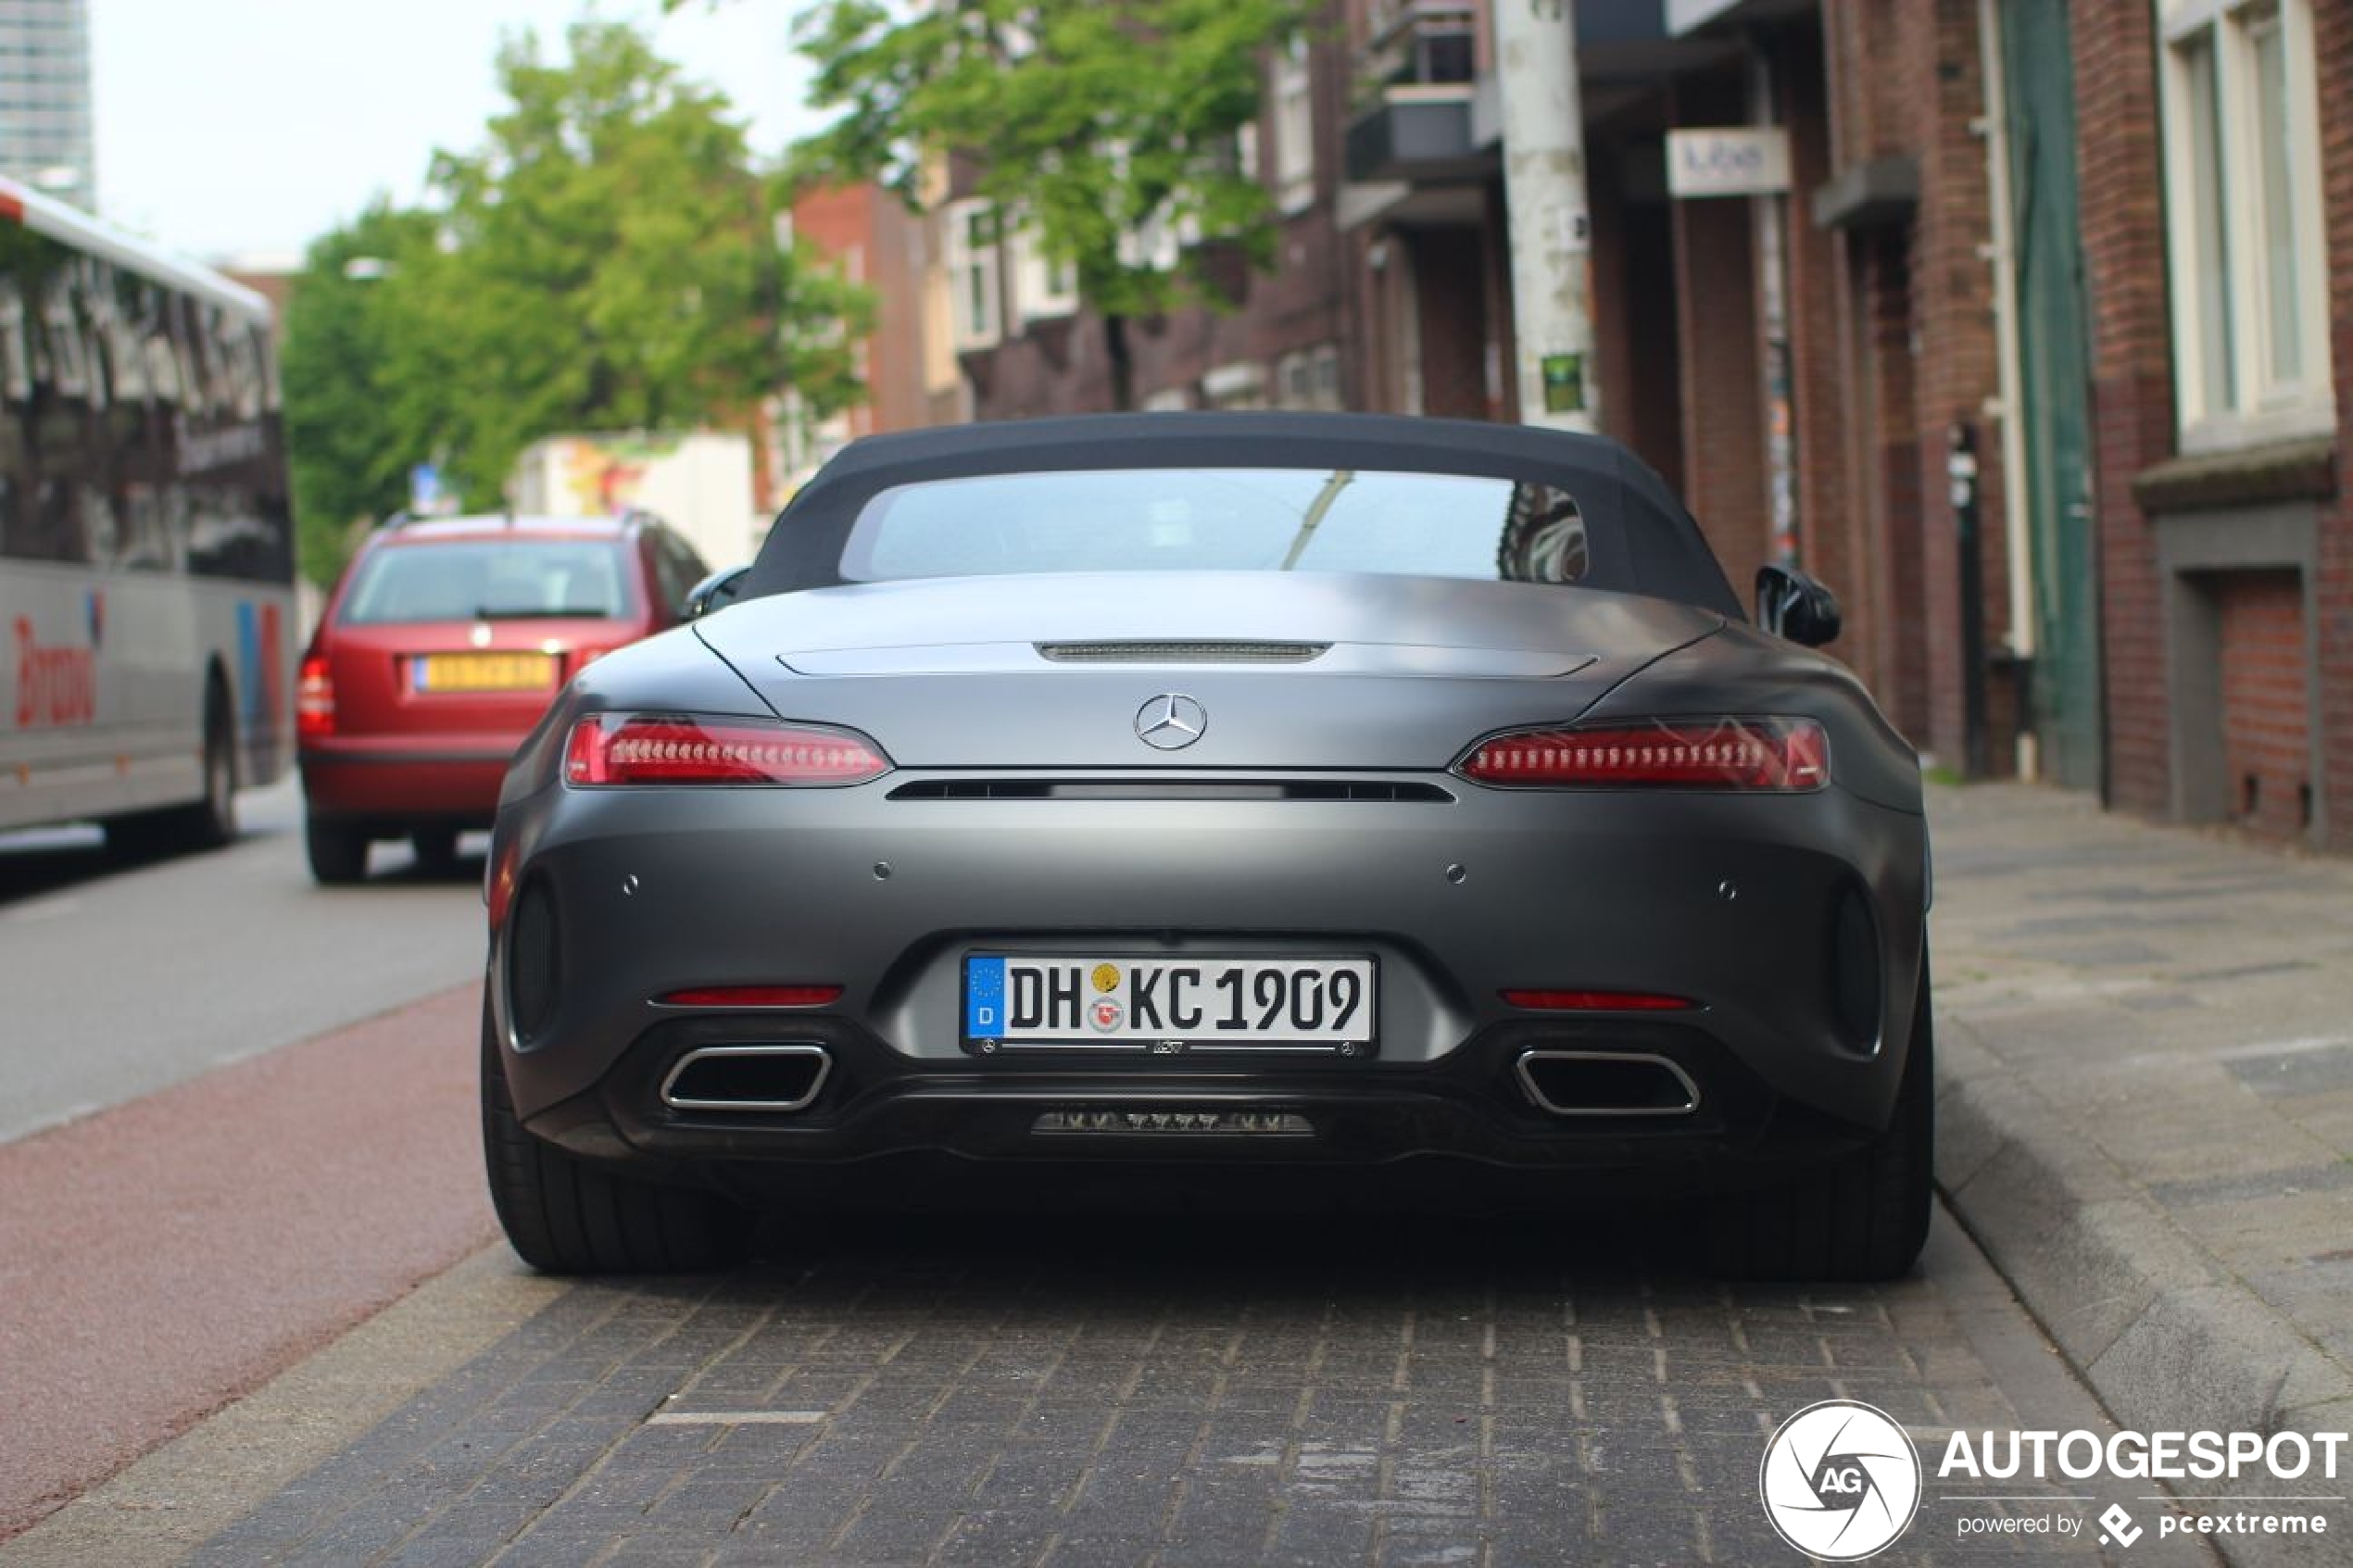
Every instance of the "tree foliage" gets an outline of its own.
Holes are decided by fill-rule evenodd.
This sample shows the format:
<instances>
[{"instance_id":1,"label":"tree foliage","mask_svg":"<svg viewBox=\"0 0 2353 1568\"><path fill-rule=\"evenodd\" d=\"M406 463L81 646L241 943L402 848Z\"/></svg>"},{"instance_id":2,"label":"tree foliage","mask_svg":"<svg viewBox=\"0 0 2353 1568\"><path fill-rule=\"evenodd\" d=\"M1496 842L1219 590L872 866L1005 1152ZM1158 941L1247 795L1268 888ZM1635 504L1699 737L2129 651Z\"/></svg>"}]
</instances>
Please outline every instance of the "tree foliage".
<instances>
[{"instance_id":1,"label":"tree foliage","mask_svg":"<svg viewBox=\"0 0 2353 1568\"><path fill-rule=\"evenodd\" d=\"M568 58L547 61L528 33L502 46L497 73L508 103L474 151L436 155L426 207L418 212L374 211L315 245L289 321L285 355L288 423L308 541L399 504L410 464L434 459L470 507L496 506L516 458L531 441L566 431L673 427L744 420L762 398L789 386L822 412L855 396L849 343L866 330L867 298L806 247L778 248L775 222L781 182L758 169L724 98L688 83L627 25L582 22L567 31Z\"/></svg>"},{"instance_id":2,"label":"tree foliage","mask_svg":"<svg viewBox=\"0 0 2353 1568\"><path fill-rule=\"evenodd\" d=\"M1260 268L1271 263L1277 232L1265 188L1236 157L1237 135L1260 116L1266 50L1286 44L1303 26L1301 0L817 0L799 15L799 45L816 68L810 101L840 117L799 150L805 169L831 177L877 178L920 207L930 163L948 153L967 157L982 194L1052 261L1072 267L1081 298L1109 319L1154 314L1189 296L1218 300L1214 254L1236 246ZM1176 270L1162 270L1135 238L1156 226L1185 242Z\"/></svg>"},{"instance_id":3,"label":"tree foliage","mask_svg":"<svg viewBox=\"0 0 2353 1568\"><path fill-rule=\"evenodd\" d=\"M409 463L424 453L409 445L392 417L380 381L398 336L380 282L433 255L433 222L427 216L378 204L354 222L318 240L308 250L304 272L286 307L281 358L286 442L298 533L297 555L307 573L323 583L330 581L349 554L352 528L392 512L406 502Z\"/></svg>"}]
</instances>

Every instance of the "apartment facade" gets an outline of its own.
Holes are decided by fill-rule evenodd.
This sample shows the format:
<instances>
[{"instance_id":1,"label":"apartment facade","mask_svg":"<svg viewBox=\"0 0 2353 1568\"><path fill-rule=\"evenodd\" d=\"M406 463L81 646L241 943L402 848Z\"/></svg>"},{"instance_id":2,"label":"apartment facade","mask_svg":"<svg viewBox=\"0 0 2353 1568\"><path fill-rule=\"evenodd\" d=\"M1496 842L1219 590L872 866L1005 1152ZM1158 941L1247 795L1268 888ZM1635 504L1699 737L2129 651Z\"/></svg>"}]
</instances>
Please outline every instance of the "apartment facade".
<instances>
[{"instance_id":1,"label":"apartment facade","mask_svg":"<svg viewBox=\"0 0 2353 1568\"><path fill-rule=\"evenodd\" d=\"M0 172L90 210L97 208L87 0L0 0Z\"/></svg>"},{"instance_id":2,"label":"apartment facade","mask_svg":"<svg viewBox=\"0 0 2353 1568\"><path fill-rule=\"evenodd\" d=\"M1603 424L1661 472L1691 506L1737 583L1766 560L1797 560L1840 591L1848 628L1837 646L1932 763L1969 776L2036 776L2134 811L2353 850L2353 100L2326 87L2353 78L2353 12L2333 0L1581 0L1578 6L1596 386ZM1151 408L1331 407L1507 420L1519 417L1495 49L1486 0L1344 0L1299 50L1270 52L1254 163L1283 217L1277 268L1239 287L1233 310L1174 312L1132 332L1139 401ZM1112 401L1101 324L974 205L948 202L942 252L956 360L979 419L1105 408ZM1770 177L1728 195L1694 161L1767 148Z\"/></svg>"}]
</instances>

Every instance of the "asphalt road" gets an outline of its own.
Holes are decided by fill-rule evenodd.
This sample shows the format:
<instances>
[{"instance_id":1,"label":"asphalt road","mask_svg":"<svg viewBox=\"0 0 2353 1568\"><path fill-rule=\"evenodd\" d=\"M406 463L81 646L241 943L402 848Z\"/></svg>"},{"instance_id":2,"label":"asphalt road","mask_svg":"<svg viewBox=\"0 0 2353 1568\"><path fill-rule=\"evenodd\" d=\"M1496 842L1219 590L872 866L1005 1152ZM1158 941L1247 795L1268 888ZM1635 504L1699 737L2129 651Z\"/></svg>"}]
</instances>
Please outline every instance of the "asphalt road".
<instances>
[{"instance_id":1,"label":"asphalt road","mask_svg":"<svg viewBox=\"0 0 2353 1568\"><path fill-rule=\"evenodd\" d=\"M322 892L304 873L291 793L251 801L249 838L224 853L127 869L53 836L0 851L0 982L13 988L0 1054L0 1566L104 1563L737 1563L1327 1564L1789 1562L1755 1498L1765 1435L1812 1399L1861 1398L1902 1419L1931 1463L1918 1523L1881 1561L2211 1562L2204 1549L2147 1535L2128 1556L2095 1546L2095 1514L2113 1500L2157 1523L2139 1484L1986 1489L1933 1476L1945 1432L2105 1428L2106 1418L1965 1236L1944 1220L1919 1275L1881 1289L1730 1286L1692 1274L1651 1236L1605 1224L1066 1220L1040 1215L769 1227L761 1261L722 1277L637 1283L536 1280L492 1240L472 1120L477 861L436 883L386 851L370 886ZM1970 1520L2052 1520L2053 1534L1988 1534Z\"/></svg>"},{"instance_id":2,"label":"asphalt road","mask_svg":"<svg viewBox=\"0 0 2353 1568\"><path fill-rule=\"evenodd\" d=\"M245 836L219 852L130 865L110 857L93 829L12 834L0 841L0 1538L285 1368L483 1245L495 1234L481 1175L474 1090L476 996L482 938L478 855L439 878L422 874L401 847L377 850L378 876L359 888L314 887L300 850L300 797L291 783L242 798Z\"/></svg>"},{"instance_id":3,"label":"asphalt road","mask_svg":"<svg viewBox=\"0 0 2353 1568\"><path fill-rule=\"evenodd\" d=\"M313 885L303 859L299 789L292 780L240 797L245 836L221 851L127 866L108 856L95 829L0 834L0 1144L194 1077L208 1070L361 1020L479 974L484 944L478 847L445 877L426 877L401 846L379 846L367 885L329 891Z\"/></svg>"}]
</instances>

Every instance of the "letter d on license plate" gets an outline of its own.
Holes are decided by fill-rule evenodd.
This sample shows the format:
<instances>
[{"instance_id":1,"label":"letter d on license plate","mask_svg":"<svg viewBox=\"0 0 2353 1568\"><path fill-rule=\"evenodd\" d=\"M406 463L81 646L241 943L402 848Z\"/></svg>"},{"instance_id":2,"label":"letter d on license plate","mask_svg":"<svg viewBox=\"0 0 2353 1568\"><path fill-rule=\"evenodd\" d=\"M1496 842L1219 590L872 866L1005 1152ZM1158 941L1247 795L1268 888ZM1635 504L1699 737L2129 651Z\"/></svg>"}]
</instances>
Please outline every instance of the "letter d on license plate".
<instances>
[{"instance_id":1,"label":"letter d on license plate","mask_svg":"<svg viewBox=\"0 0 2353 1568\"><path fill-rule=\"evenodd\" d=\"M971 954L964 960L963 1036L967 1048L1083 1047L1171 1052L1227 1048L1309 1050L1369 1056L1376 1037L1376 963L1369 956L1290 956Z\"/></svg>"}]
</instances>

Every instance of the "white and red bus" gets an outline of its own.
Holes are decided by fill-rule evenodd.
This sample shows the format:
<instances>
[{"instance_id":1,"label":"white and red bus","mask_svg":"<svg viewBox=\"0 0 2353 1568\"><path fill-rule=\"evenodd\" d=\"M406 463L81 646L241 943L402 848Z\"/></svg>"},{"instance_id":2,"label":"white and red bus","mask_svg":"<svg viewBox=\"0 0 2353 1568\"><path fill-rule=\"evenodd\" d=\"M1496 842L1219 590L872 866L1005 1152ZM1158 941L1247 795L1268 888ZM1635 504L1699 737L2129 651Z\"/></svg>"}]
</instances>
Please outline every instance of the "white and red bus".
<instances>
[{"instance_id":1,"label":"white and red bus","mask_svg":"<svg viewBox=\"0 0 2353 1568\"><path fill-rule=\"evenodd\" d=\"M280 777L292 754L293 541L270 307L258 294L17 183L0 178L0 829L73 821L104 822L110 836L143 846L220 844L235 833L233 790Z\"/></svg>"}]
</instances>

